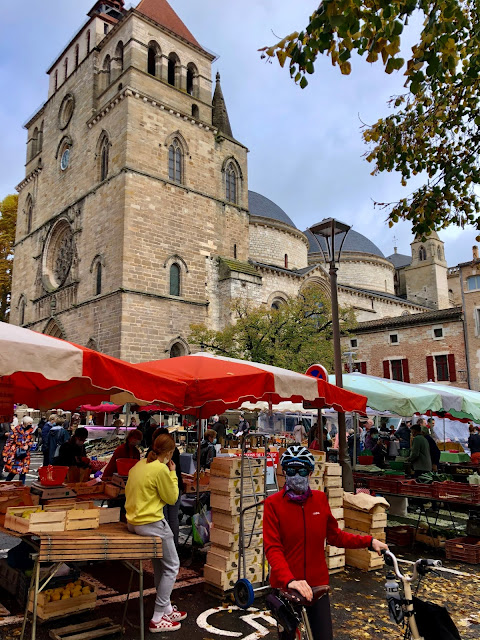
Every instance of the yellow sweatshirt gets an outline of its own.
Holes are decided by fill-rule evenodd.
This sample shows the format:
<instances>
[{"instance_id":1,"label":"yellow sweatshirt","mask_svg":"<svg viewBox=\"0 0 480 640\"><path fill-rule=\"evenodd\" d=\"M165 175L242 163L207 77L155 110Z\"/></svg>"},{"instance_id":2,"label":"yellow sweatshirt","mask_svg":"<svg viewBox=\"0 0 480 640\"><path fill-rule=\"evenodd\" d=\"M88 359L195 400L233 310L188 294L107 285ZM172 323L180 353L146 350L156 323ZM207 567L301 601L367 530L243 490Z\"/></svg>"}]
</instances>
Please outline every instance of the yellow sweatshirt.
<instances>
[{"instance_id":1,"label":"yellow sweatshirt","mask_svg":"<svg viewBox=\"0 0 480 640\"><path fill-rule=\"evenodd\" d=\"M177 500L179 494L178 485L178 480L175 470L169 471L167 465L158 461L147 463L146 458L141 460L130 470L125 490L126 496L126 514L128 523L139 526L164 519L163 508L166 504L174 505Z\"/></svg>"}]
</instances>

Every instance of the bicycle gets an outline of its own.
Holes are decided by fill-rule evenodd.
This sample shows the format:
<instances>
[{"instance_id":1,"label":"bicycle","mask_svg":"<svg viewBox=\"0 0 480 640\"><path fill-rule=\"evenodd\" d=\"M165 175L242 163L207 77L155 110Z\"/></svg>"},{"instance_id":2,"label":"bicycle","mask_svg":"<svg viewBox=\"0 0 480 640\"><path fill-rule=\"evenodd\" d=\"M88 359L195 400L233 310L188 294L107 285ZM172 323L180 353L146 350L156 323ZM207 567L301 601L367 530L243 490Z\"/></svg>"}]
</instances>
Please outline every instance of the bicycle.
<instances>
[{"instance_id":1,"label":"bicycle","mask_svg":"<svg viewBox=\"0 0 480 640\"><path fill-rule=\"evenodd\" d=\"M266 597L266 603L273 617L278 623L279 636L284 631L290 634L295 633L296 640L314 640L308 617L307 608L329 593L330 589L328 585L317 586L312 588L313 598L310 602L305 598L295 589L277 590Z\"/></svg>"},{"instance_id":2,"label":"bicycle","mask_svg":"<svg viewBox=\"0 0 480 640\"><path fill-rule=\"evenodd\" d=\"M461 640L459 633L453 621L445 608L429 602L425 602L416 597L423 577L429 572L441 567L443 563L439 560L427 559L419 559L414 563L412 575L403 575L400 570L396 556L389 549L383 552L386 566L393 568L394 573L388 572L385 587L390 620L404 626L403 640ZM398 583L394 580L396 576L403 584L403 596L400 591ZM412 590L412 584L418 579L414 594Z\"/></svg>"}]
</instances>

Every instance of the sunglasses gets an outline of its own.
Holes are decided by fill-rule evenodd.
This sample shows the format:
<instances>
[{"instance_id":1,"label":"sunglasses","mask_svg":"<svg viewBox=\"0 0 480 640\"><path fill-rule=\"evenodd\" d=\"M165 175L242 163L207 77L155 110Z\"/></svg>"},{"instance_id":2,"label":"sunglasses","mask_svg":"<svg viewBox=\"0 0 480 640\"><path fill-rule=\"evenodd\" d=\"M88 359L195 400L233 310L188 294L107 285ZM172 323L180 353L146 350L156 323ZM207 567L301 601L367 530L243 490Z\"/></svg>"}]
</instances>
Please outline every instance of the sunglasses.
<instances>
[{"instance_id":1,"label":"sunglasses","mask_svg":"<svg viewBox=\"0 0 480 640\"><path fill-rule=\"evenodd\" d=\"M301 476L302 477L306 477L308 476L310 472L308 469L304 468L300 468L288 467L290 468L286 468L285 472L287 476L292 477L296 475L297 474Z\"/></svg>"}]
</instances>

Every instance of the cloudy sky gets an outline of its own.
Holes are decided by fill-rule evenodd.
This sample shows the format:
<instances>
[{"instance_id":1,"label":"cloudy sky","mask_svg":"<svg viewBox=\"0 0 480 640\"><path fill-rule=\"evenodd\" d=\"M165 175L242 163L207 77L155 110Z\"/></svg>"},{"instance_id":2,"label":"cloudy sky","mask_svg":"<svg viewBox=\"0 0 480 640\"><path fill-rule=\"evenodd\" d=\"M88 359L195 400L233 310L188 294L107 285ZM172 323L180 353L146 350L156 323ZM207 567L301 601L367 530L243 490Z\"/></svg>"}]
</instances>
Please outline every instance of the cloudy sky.
<instances>
[{"instance_id":1,"label":"cloudy sky","mask_svg":"<svg viewBox=\"0 0 480 640\"><path fill-rule=\"evenodd\" d=\"M318 61L308 88L302 92L290 79L288 71L261 60L258 49L291 32L304 28L317 0L255 0L228 2L221 0L171 0L171 4L201 44L218 56L212 72L220 71L223 89L235 137L249 148L249 188L269 197L282 207L301 230L325 217L335 217L351 224L378 245L385 255L392 254L395 240L400 253L409 253L412 238L409 223L399 223L391 231L385 223L385 213L374 208L373 201L392 201L406 194L395 175L370 176L371 166L362 157L367 148L361 140L361 122L372 123L387 112L386 102L391 95L401 90L402 75L387 76L381 69L355 56L352 75L344 78L327 58ZM41 0L17 0L2 4L0 11L0 85L3 89L0 104L0 198L12 192L24 175L26 131L21 127L47 98L46 70L83 23L95 0ZM453 228L441 233L449 266L470 259L475 231Z\"/></svg>"}]
</instances>

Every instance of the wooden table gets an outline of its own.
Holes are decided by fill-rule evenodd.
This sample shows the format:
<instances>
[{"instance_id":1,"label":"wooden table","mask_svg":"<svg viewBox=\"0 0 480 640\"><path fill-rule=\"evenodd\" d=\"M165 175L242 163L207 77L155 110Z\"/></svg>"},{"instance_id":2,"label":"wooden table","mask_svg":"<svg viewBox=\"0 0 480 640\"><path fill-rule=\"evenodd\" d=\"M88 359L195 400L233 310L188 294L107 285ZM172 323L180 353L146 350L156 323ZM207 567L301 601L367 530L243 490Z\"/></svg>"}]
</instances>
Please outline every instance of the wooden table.
<instances>
[{"instance_id":1,"label":"wooden table","mask_svg":"<svg viewBox=\"0 0 480 640\"><path fill-rule=\"evenodd\" d=\"M25 540L32 548L35 562L30 585L20 640L24 639L30 599L33 593L32 630L31 640L36 640L37 610L38 595L53 577L60 564L71 562L89 560L101 561L110 560L119 560L125 563L131 570L128 592L122 624L123 628L134 571L139 575L140 609L140 638L144 640L143 561L162 557L162 544L160 538L140 536L129 532L126 524L122 523L101 525L98 529L33 534L22 534L0 527L2 533ZM55 563L40 586L40 567L42 563ZM139 560L138 568L129 561Z\"/></svg>"}]
</instances>

